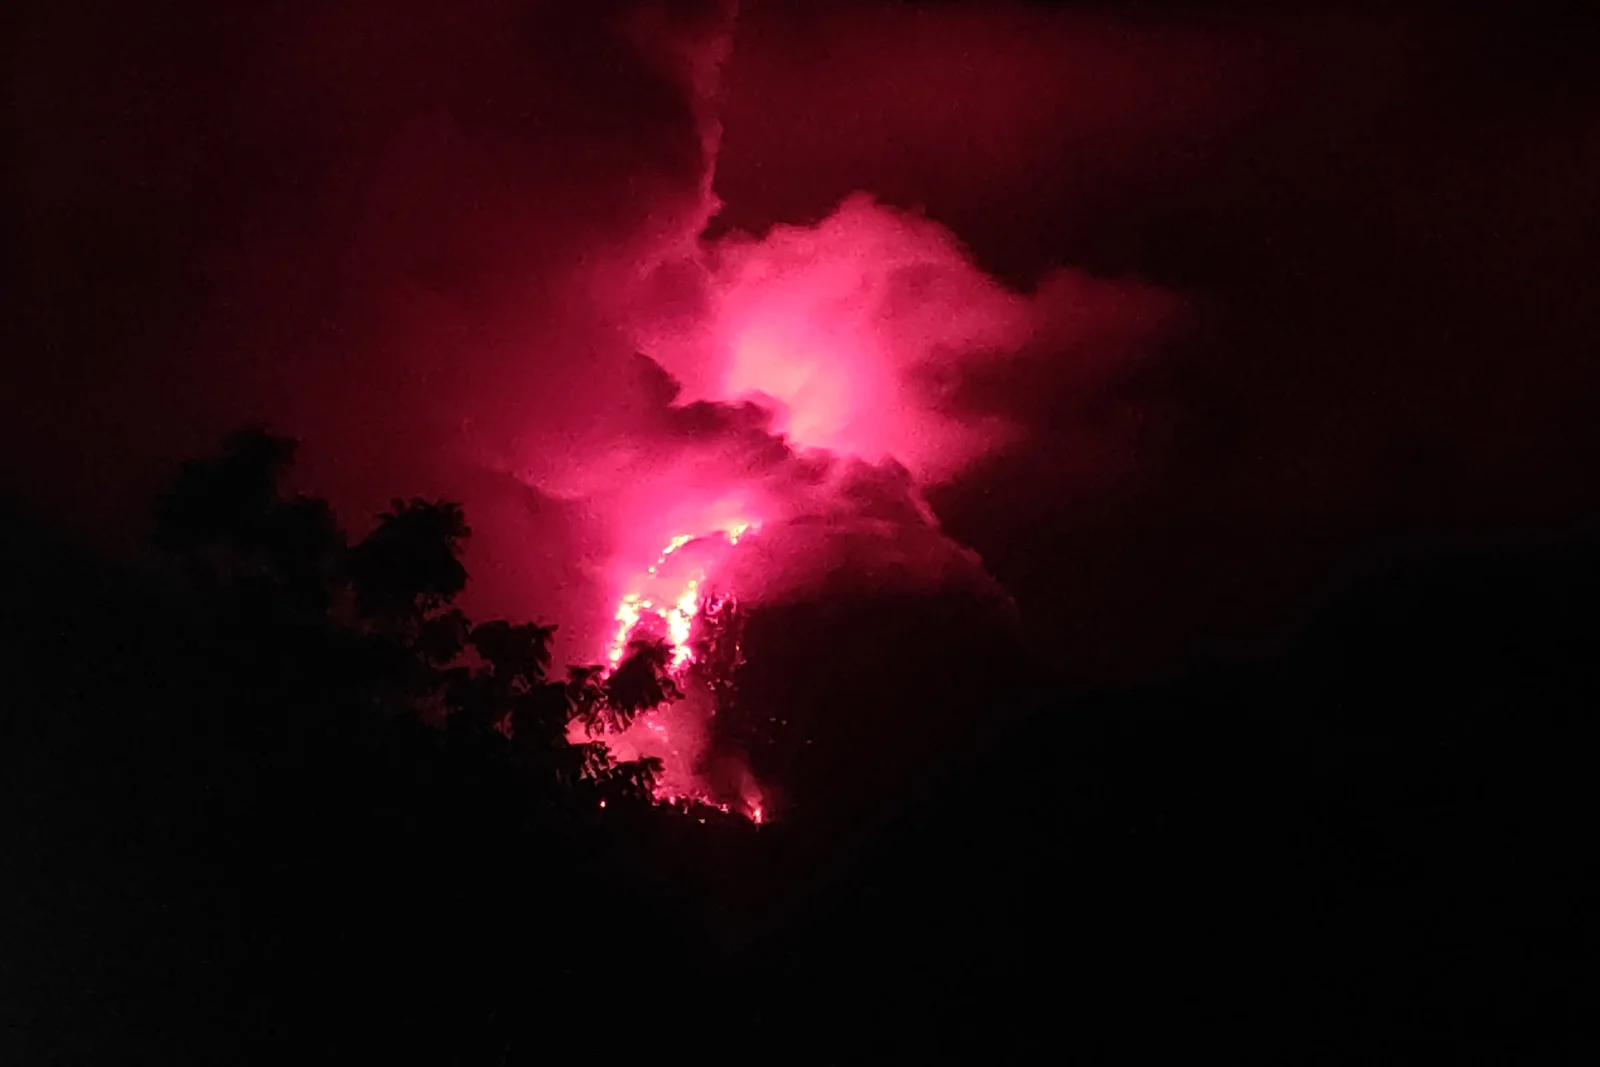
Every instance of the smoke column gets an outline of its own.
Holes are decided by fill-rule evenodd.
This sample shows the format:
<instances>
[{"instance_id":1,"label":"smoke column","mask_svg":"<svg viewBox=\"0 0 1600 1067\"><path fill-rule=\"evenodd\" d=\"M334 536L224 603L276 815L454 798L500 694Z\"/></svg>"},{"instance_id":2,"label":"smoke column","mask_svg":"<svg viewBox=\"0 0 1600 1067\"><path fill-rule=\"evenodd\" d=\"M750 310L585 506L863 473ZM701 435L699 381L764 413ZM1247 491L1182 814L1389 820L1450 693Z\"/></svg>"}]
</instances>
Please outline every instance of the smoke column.
<instances>
[{"instance_id":1,"label":"smoke column","mask_svg":"<svg viewBox=\"0 0 1600 1067\"><path fill-rule=\"evenodd\" d=\"M712 189L719 126L714 117L718 71L731 46L733 8L723 6L712 19L665 34L658 18L634 23L640 33L666 37L671 64L694 99L703 161L701 232L686 241L668 232L643 251L637 245L589 272L589 297L637 351L647 401L556 476L528 476L543 491L576 495L608 519L610 551L601 581L610 629L589 655L613 672L637 637L665 640L686 697L642 715L625 731L600 734L618 757L655 756L665 764L658 797L703 801L760 821L767 815L760 786L745 771L713 782L704 777L711 702L688 681L701 620L723 603L763 604L803 597L868 556L892 563L902 584L937 588L955 573L983 576L978 557L945 537L923 494L987 453L1020 442L1023 430L963 396L971 379L1058 354L1071 338L1084 293L1065 272L1046 277L1032 294L1012 291L976 267L955 235L934 221L857 192L815 225L774 227L765 234L704 235L719 206Z\"/></svg>"}]
</instances>

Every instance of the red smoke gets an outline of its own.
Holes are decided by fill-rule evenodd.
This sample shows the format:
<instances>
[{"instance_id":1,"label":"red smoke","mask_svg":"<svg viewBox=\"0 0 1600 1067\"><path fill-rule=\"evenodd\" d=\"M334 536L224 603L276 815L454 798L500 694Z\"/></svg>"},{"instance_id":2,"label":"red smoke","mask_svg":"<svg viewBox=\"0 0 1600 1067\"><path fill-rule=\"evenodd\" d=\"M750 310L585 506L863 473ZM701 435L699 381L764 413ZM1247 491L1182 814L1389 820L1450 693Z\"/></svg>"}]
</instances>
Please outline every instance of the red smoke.
<instances>
[{"instance_id":1,"label":"red smoke","mask_svg":"<svg viewBox=\"0 0 1600 1067\"><path fill-rule=\"evenodd\" d=\"M683 681L693 663L692 636L713 588L755 604L817 593L839 573L896 573L896 585L935 589L950 579L949 560L981 574L977 559L945 539L923 493L998 449L1023 442L1023 428L983 401L982 382L1066 359L1079 359L1086 382L1097 372L1080 344L1089 324L1135 312L1145 333L1161 324L1167 299L1137 287L1092 286L1064 270L1047 274L1032 292L1016 292L978 268L957 235L933 219L857 191L818 222L713 237L675 227L641 228L631 240L597 247L577 273L592 317L641 354L612 388L612 403L569 426L535 432L503 463L541 493L582 503L604 543L592 556L599 602L577 624L571 654L615 668L635 635L668 639L674 676ZM638 32L649 20L628 22L628 40L657 56L656 69L670 71L692 104L694 137L705 168L694 179L701 206L671 215L710 226L723 206L712 191L720 131L720 78L733 37L726 7L715 18L687 23L657 50ZM666 765L658 793L757 810L753 784L745 780L731 797L726 767L715 783L701 776L713 707L685 683L686 699L648 714L609 741L620 756L655 755ZM759 542L790 547L788 554L763 552L753 567L730 533L759 526ZM811 532L798 538L784 532L796 523Z\"/></svg>"},{"instance_id":2,"label":"red smoke","mask_svg":"<svg viewBox=\"0 0 1600 1067\"><path fill-rule=\"evenodd\" d=\"M934 586L975 565L941 530L975 546L1029 612L1029 632L1078 672L1151 669L1220 632L1267 624L1331 561L1374 538L1436 527L1535 528L1594 512L1595 255L1592 234L1599 139L1581 47L1559 62L1527 50L1535 20L1252 12L1093 11L1049 5L764 3L731 18L726 2L211 4L180 0L169 19L62 3L22 5L6 126L18 148L6 178L18 271L4 323L0 477L8 496L89 536L136 542L149 496L177 462L253 420L305 438L299 488L331 497L353 534L396 493L461 498L471 520L469 612L560 622L558 657L603 662L618 601L672 539L760 519L763 530L711 569L751 603L810 597L871 570ZM1172 330L1173 291L1203 313Z\"/></svg>"},{"instance_id":3,"label":"red smoke","mask_svg":"<svg viewBox=\"0 0 1600 1067\"><path fill-rule=\"evenodd\" d=\"M692 314L647 316L637 333L641 347L685 385L685 399L754 403L772 414L773 428L797 448L821 448L874 462L893 457L925 479L953 471L1005 435L996 421L963 420L948 413L948 394L966 362L1014 355L1036 329L1034 310L1023 296L1010 292L972 265L954 235L930 220L878 204L858 193L815 226L776 226L760 240L739 233L708 244L696 259L668 267L697 289Z\"/></svg>"},{"instance_id":4,"label":"red smoke","mask_svg":"<svg viewBox=\"0 0 1600 1067\"><path fill-rule=\"evenodd\" d=\"M612 521L614 550L608 567L616 628L605 643L606 662L615 667L632 637L652 635L670 640L674 675L681 678L692 661L691 636L705 598L736 551L737 536L756 523L777 533L788 522L854 532L849 540L811 538L809 551L787 559L764 555L760 574L741 566L743 593L767 600L845 567L861 572L860 560L845 560L845 544L858 555L863 534L917 584L938 585L945 577L908 546L941 535L922 489L1019 436L1016 426L958 404L958 390L969 377L1029 358L1042 341L1061 341L1061 322L1074 305L1057 281L1032 296L1011 291L974 266L952 233L924 217L880 205L864 194L851 197L815 227L777 226L761 238L736 233L665 260L609 302L648 357L669 373L655 417L677 430L673 447L635 425L590 456L605 476L577 478ZM655 755L667 765L659 794L733 804L698 776L710 708L695 697L646 715L611 741L619 756ZM748 786L738 802L746 812L756 811Z\"/></svg>"}]
</instances>

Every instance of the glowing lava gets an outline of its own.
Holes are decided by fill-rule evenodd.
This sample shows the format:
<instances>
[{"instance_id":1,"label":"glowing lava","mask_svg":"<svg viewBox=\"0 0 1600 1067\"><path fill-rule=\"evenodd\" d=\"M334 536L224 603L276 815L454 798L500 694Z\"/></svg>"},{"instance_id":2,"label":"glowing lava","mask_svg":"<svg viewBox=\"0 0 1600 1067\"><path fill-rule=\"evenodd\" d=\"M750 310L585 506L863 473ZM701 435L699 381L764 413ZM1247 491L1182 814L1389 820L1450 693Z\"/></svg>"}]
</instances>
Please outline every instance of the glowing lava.
<instances>
[{"instance_id":1,"label":"glowing lava","mask_svg":"<svg viewBox=\"0 0 1600 1067\"><path fill-rule=\"evenodd\" d=\"M1043 306L982 273L952 233L918 213L894 210L863 195L848 197L833 215L812 226L776 226L763 236L736 234L701 242L691 257L659 268L656 287L630 288L626 318L640 353L653 360L671 383L659 389L677 435L659 465L640 463L638 481L602 487L616 501L614 514L648 521L624 521L614 530L624 562L646 559L668 532L654 563L630 572L618 591L602 669L606 679L627 668L634 642L664 642L666 671L683 694L597 736L620 761L653 756L663 762L656 798L707 802L762 823L773 813L749 774L711 746L713 717L728 705L739 647L720 641L721 623L705 625L721 598L706 583L748 526L723 519L760 517L786 527L803 518L856 566L868 556L882 561L881 573L905 572L907 546L926 535L947 544L921 491L1014 437L1000 417L979 413L960 395L965 367L994 367L1036 339ZM701 633L721 650L714 662L696 663ZM765 594L784 576L762 574ZM884 536L847 537L866 528Z\"/></svg>"},{"instance_id":2,"label":"glowing lava","mask_svg":"<svg viewBox=\"0 0 1600 1067\"><path fill-rule=\"evenodd\" d=\"M725 600L708 588L708 575L734 545L758 524L738 521L704 535L681 534L670 538L655 561L620 595L614 615L616 627L605 653L604 677L609 677L622 663L632 642L642 639L664 639L672 652L666 669L684 696L639 714L625 729L590 728L575 724L573 740L602 739L615 757L626 761L648 755L662 761L662 769L654 790L656 801L689 810L700 804L743 816L760 825L767 819L762 793L747 772L741 773L737 803L723 798L702 776L700 764L707 742L706 720L715 713L712 696L693 685L688 677L696 656L693 641L696 621L708 610L715 611Z\"/></svg>"},{"instance_id":3,"label":"glowing lava","mask_svg":"<svg viewBox=\"0 0 1600 1067\"><path fill-rule=\"evenodd\" d=\"M672 648L671 669L674 675L680 674L693 659L690 637L694 620L702 606L702 588L706 580L706 562L702 559L685 567L674 567L672 557L688 544L707 540L731 547L755 524L743 522L699 538L685 533L673 537L638 584L642 587L622 594L614 616L618 627L606 655L608 674L619 665L631 640L648 634L652 627L646 620L651 619L662 632Z\"/></svg>"}]
</instances>

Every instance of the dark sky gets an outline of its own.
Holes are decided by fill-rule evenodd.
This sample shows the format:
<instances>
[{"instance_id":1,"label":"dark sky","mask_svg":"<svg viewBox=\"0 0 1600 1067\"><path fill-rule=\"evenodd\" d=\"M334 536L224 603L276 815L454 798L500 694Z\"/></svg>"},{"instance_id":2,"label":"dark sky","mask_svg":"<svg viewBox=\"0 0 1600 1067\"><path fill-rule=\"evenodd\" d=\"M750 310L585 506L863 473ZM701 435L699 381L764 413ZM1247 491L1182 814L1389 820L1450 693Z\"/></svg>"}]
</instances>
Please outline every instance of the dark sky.
<instances>
[{"instance_id":1,"label":"dark sky","mask_svg":"<svg viewBox=\"0 0 1600 1067\"><path fill-rule=\"evenodd\" d=\"M925 488L948 534L979 552L1047 644L1093 675L1148 670L1213 639L1268 633L1331 574L1390 545L1554 533L1596 518L1596 387L1600 102L1593 23L1521 4L1470 17L1443 6L1257 6L745 3L720 80L696 84L727 37L719 5L474 3L28 4L8 44L7 292L0 485L27 509L112 546L138 536L144 502L171 464L253 418L306 438L302 481L356 516L403 492L463 497L474 521L477 582L495 609L560 616L607 549L590 543L593 505L529 488L616 440L616 426L656 426L663 450L736 432L660 418L665 399L596 280L634 278L701 230L713 144L718 234L818 222L854 191L925 215L954 234L978 267L1025 294L1052 277L1066 287L1067 342L1016 361L962 364L945 402L1023 426L1023 435Z\"/></svg>"}]
</instances>

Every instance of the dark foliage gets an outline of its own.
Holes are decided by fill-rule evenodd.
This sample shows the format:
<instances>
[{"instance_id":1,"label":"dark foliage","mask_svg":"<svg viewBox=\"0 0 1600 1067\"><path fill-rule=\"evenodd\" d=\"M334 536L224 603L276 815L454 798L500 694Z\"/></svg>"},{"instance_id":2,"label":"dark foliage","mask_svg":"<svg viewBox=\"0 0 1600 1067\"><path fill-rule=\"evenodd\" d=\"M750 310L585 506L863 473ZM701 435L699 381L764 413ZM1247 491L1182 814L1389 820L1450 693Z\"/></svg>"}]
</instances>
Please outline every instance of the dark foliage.
<instances>
[{"instance_id":1,"label":"dark foliage","mask_svg":"<svg viewBox=\"0 0 1600 1067\"><path fill-rule=\"evenodd\" d=\"M460 543L471 535L460 507L452 502L406 501L397 498L381 517L378 528L350 551L349 568L357 610L365 618L394 629L407 629L452 600L466 586L467 572L459 558Z\"/></svg>"},{"instance_id":2,"label":"dark foliage","mask_svg":"<svg viewBox=\"0 0 1600 1067\"><path fill-rule=\"evenodd\" d=\"M297 443L259 429L246 429L229 436L221 456L187 462L169 489L157 499L155 541L182 565L190 579L205 588L228 587L241 594L252 590L261 595L271 591L274 608L305 616L325 615L344 555L344 539L325 501L302 497L285 500L280 495L280 483L293 461Z\"/></svg>"},{"instance_id":3,"label":"dark foliage","mask_svg":"<svg viewBox=\"0 0 1600 1067\"><path fill-rule=\"evenodd\" d=\"M910 624L882 605L729 615L729 656L752 652L750 683L776 685L770 660L782 641L800 664L849 664L818 672L791 695L793 730L816 731L818 745L755 729L752 710L730 705L731 730L771 772L809 775L792 818L759 831L649 806L651 763L613 764L602 746L566 745L570 718L618 722L665 690L661 650L647 644L611 676L591 666L552 675L551 626L494 620L475 624L454 607L451 558L466 532L459 509L418 500L395 506L370 539L350 548L319 501L286 498L277 489L293 448L258 435L236 438L221 459L188 465L160 506L161 540L181 563L182 583L136 575L10 518L3 524L14 579L1 651L12 712L5 718L6 920L0 975L20 1044L5 1062L535 1063L579 1044L600 1062L716 1046L767 1062L1011 1062L1040 1054L1070 1062L1145 1064L1217 1053L1231 1062L1586 1062L1592 1052L1597 886L1585 844L1595 835L1600 592L1594 547L1487 552L1379 573L1326 605L1312 625L1272 654L1135 689L1074 693L1058 678L1030 713L1008 665L940 636L961 616L923 603ZM908 759L874 761L907 723L926 723L942 776L917 778ZM871 827L850 827L863 776L888 765L901 800ZM874 633L897 660L863 675L849 660L817 657ZM952 701L978 706L996 723L991 740L951 741ZM800 697L884 718L840 727Z\"/></svg>"},{"instance_id":4,"label":"dark foliage","mask_svg":"<svg viewBox=\"0 0 1600 1067\"><path fill-rule=\"evenodd\" d=\"M638 639L631 641L615 670L606 680L603 688L604 696L600 706L606 710L605 718L619 728L625 728L638 714L674 699L682 698L683 694L669 672L672 656L671 644L662 639Z\"/></svg>"},{"instance_id":5,"label":"dark foliage","mask_svg":"<svg viewBox=\"0 0 1600 1067\"><path fill-rule=\"evenodd\" d=\"M470 531L454 503L399 499L365 539L348 546L325 502L281 493L295 444L258 430L234 435L219 458L187 463L157 505L157 538L180 582L140 579L60 550L10 523L10 558L25 561L33 582L13 601L6 646L23 733L12 746L29 877L12 915L54 915L6 955L26 976L26 1054L6 1061L281 1062L311 1060L492 1063L530 1056L553 1020L582 1020L602 990L631 984L635 940L613 917L644 924L663 945L694 937L695 920L662 896L642 893L615 841L667 816L647 803L658 763L614 763L603 746L565 743L577 691L549 678L551 625L473 622L452 604L467 579L458 551ZM659 1006L650 999L634 1008L642 1027ZM605 715L606 690L594 684L590 698Z\"/></svg>"}]
</instances>

